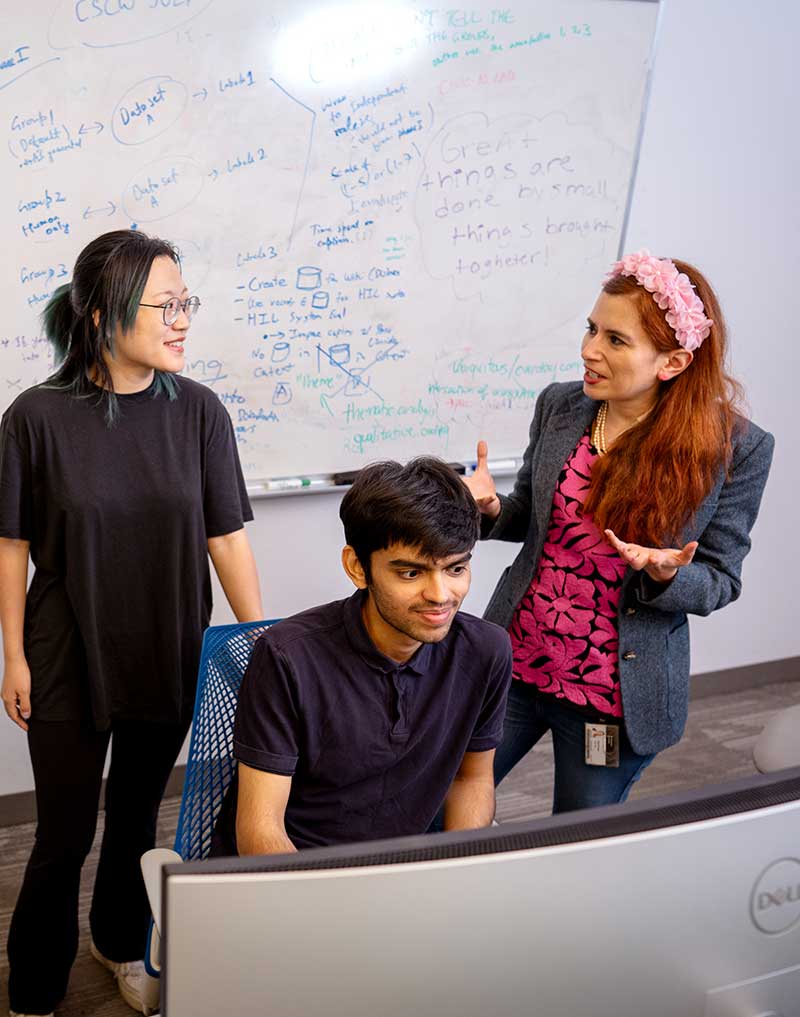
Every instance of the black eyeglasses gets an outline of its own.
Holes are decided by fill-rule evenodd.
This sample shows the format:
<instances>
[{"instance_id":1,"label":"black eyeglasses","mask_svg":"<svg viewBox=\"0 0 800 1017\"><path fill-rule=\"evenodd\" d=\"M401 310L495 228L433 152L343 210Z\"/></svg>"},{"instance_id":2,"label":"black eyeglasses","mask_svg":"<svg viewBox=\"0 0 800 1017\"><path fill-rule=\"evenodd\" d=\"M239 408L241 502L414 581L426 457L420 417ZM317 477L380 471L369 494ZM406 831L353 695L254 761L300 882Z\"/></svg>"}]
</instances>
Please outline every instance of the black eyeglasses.
<instances>
[{"instance_id":1,"label":"black eyeglasses","mask_svg":"<svg viewBox=\"0 0 800 1017\"><path fill-rule=\"evenodd\" d=\"M156 305L144 303L138 305L162 310L164 324L169 326L175 322L182 309L186 317L191 321L199 308L201 303L199 297L193 296L183 301L176 297L173 297L164 304Z\"/></svg>"}]
</instances>

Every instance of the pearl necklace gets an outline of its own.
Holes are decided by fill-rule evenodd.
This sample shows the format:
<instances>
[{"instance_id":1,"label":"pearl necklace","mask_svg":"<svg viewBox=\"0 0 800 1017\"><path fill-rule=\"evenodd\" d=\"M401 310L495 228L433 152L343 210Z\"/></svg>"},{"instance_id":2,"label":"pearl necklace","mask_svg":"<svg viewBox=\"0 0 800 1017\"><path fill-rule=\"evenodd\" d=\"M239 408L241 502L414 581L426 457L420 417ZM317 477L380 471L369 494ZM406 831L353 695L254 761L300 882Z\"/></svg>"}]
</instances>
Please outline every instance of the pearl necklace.
<instances>
[{"instance_id":1,"label":"pearl necklace","mask_svg":"<svg viewBox=\"0 0 800 1017\"><path fill-rule=\"evenodd\" d=\"M603 455L607 454L608 450L606 442L606 424L608 412L608 401L603 401L599 408L594 422L591 440L599 455ZM614 440L616 441L619 437L640 422L649 413L649 409L647 412L635 418L634 422L621 430Z\"/></svg>"},{"instance_id":2,"label":"pearl necklace","mask_svg":"<svg viewBox=\"0 0 800 1017\"><path fill-rule=\"evenodd\" d=\"M605 429L608 410L608 403L603 401L597 413L594 424L592 439L593 444L600 455L605 455L607 452Z\"/></svg>"}]
</instances>

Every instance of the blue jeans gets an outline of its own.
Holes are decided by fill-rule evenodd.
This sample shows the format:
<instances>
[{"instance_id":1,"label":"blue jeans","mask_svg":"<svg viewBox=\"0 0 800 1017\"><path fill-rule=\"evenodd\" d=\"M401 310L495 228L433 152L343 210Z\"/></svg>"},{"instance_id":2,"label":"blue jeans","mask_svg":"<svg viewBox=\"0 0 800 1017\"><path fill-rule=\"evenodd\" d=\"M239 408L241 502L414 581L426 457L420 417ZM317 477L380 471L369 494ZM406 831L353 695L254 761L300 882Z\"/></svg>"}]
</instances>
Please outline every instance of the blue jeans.
<instances>
[{"instance_id":1,"label":"blue jeans","mask_svg":"<svg viewBox=\"0 0 800 1017\"><path fill-rule=\"evenodd\" d=\"M510 688L502 742L498 748L495 759L495 785L499 784L504 778L549 729L552 733L555 767L553 813L565 812L624 801L643 771L653 759L655 755L638 755L632 748L622 724L620 732L620 766L613 768L586 764L584 760L584 717L549 694L540 693L532 686L514 678Z\"/></svg>"}]
</instances>

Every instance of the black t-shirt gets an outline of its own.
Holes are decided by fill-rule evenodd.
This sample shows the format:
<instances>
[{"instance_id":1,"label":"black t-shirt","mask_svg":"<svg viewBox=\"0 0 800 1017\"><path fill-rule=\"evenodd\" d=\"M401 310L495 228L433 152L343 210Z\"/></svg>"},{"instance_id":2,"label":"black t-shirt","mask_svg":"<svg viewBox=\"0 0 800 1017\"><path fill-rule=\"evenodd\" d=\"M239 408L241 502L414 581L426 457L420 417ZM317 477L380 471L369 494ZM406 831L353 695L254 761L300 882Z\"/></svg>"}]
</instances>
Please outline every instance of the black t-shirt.
<instances>
[{"instance_id":1,"label":"black t-shirt","mask_svg":"<svg viewBox=\"0 0 800 1017\"><path fill-rule=\"evenodd\" d=\"M0 537L29 541L35 572L26 601L24 645L32 676L32 712L40 720L71 720L90 709L97 729L106 729L114 718L174 723L191 717L203 629L208 625L212 603L206 539L238 530L252 517L229 416L211 389L177 376L178 396L173 401L152 386L143 392L119 396L119 417L110 427L105 420L105 404L93 395L80 399L64 391L38 386L20 395L3 416L0 432Z\"/></svg>"},{"instance_id":2,"label":"black t-shirt","mask_svg":"<svg viewBox=\"0 0 800 1017\"><path fill-rule=\"evenodd\" d=\"M426 832L439 809L466 752L494 749L501 739L511 668L511 649L507 633L496 625L459 612L442 642L423 645L405 665L383 656L373 644L362 621L363 592L358 592L348 599L315 608L274 625L257 641L241 688L234 728L234 755L242 762L257 769L293 777L285 818L286 833L298 848ZM235 818L230 797L218 828L219 838L214 853L234 853Z\"/></svg>"}]
</instances>

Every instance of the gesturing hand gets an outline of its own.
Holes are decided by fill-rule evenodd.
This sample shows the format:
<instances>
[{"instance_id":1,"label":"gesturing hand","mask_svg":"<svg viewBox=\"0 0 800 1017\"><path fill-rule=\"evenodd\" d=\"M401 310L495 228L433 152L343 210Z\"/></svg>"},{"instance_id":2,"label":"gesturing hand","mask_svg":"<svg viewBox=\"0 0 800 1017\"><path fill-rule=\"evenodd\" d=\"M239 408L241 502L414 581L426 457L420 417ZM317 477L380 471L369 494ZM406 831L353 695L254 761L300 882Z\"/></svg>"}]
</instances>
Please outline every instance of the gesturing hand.
<instances>
[{"instance_id":1,"label":"gesturing hand","mask_svg":"<svg viewBox=\"0 0 800 1017\"><path fill-rule=\"evenodd\" d=\"M495 483L488 468L488 447L486 441L479 441L477 447L477 461L476 468L471 476L461 478L472 494L481 513L495 520L500 513L501 505L496 490Z\"/></svg>"},{"instance_id":2,"label":"gesturing hand","mask_svg":"<svg viewBox=\"0 0 800 1017\"><path fill-rule=\"evenodd\" d=\"M670 548L666 549L649 548L637 544L621 542L610 529L604 531L609 542L628 566L637 571L643 570L657 583L667 583L675 576L679 568L691 562L698 546L698 541L690 541L681 549Z\"/></svg>"}]
</instances>

